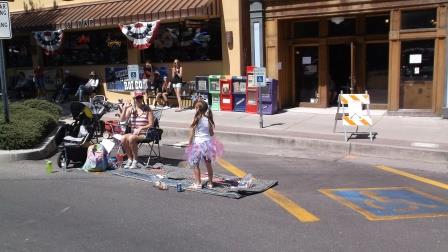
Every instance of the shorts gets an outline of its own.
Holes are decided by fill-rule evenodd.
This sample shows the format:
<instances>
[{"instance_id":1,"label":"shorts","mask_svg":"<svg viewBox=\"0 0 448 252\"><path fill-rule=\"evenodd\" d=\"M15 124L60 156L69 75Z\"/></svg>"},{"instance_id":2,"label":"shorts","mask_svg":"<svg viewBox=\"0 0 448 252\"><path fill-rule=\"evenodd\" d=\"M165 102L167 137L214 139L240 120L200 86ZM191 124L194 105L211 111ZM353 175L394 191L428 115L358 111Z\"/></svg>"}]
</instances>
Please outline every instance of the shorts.
<instances>
[{"instance_id":1,"label":"shorts","mask_svg":"<svg viewBox=\"0 0 448 252\"><path fill-rule=\"evenodd\" d=\"M175 88L182 88L182 83L174 83L173 86Z\"/></svg>"}]
</instances>

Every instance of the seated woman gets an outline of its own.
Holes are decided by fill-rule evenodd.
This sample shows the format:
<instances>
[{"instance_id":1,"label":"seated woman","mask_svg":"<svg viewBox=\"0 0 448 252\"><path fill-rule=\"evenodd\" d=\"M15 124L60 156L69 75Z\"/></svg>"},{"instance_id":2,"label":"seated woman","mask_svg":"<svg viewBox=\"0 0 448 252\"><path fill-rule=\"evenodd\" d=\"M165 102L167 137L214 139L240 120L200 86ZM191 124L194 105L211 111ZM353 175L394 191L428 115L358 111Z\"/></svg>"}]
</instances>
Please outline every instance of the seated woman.
<instances>
[{"instance_id":1,"label":"seated woman","mask_svg":"<svg viewBox=\"0 0 448 252\"><path fill-rule=\"evenodd\" d=\"M160 88L158 90L157 88L157 93L154 102L154 106L158 103L161 98L163 98L164 104L163 102L164 108L164 109L168 109L169 108L168 101L168 96L170 92L170 87L171 83L168 80L167 76L164 76L163 79L163 83L162 83Z\"/></svg>"},{"instance_id":2,"label":"seated woman","mask_svg":"<svg viewBox=\"0 0 448 252\"><path fill-rule=\"evenodd\" d=\"M126 102L123 108L120 118L121 122L128 121L131 129L131 132L122 136L121 140L124 150L128 156L128 160L124 167L131 169L137 168L138 146L139 141L144 139L147 131L149 128L153 127L154 123L154 117L152 111L149 106L144 103L144 97L143 92L134 92L134 98L135 104L133 107L130 101Z\"/></svg>"}]
</instances>

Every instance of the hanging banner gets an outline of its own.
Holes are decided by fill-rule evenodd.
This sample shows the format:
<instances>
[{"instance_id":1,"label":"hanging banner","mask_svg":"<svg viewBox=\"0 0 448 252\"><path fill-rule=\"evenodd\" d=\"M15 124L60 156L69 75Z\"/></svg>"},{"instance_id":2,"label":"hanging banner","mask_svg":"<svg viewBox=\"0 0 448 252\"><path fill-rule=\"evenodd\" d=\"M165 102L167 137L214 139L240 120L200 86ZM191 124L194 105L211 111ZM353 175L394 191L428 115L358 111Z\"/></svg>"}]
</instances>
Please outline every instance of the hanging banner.
<instances>
[{"instance_id":1,"label":"hanging banner","mask_svg":"<svg viewBox=\"0 0 448 252\"><path fill-rule=\"evenodd\" d=\"M62 44L63 36L63 31L61 30L57 30L55 31L43 31L33 32L33 36L36 40L37 44L43 49L46 55L50 55L54 53L59 49Z\"/></svg>"},{"instance_id":2,"label":"hanging banner","mask_svg":"<svg viewBox=\"0 0 448 252\"><path fill-rule=\"evenodd\" d=\"M142 50L150 47L156 35L160 24L159 20L151 22L138 22L134 24L124 25L119 25L122 32L130 41L133 41L134 48L137 48Z\"/></svg>"}]
</instances>

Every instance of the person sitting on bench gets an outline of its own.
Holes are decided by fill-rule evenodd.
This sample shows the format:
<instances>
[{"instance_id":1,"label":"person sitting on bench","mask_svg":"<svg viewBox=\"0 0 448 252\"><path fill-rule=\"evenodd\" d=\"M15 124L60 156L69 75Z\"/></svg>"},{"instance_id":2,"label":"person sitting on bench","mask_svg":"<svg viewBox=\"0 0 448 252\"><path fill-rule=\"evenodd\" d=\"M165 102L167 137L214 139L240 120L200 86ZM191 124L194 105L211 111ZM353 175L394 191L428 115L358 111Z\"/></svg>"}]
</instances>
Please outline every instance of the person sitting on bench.
<instances>
[{"instance_id":1,"label":"person sitting on bench","mask_svg":"<svg viewBox=\"0 0 448 252\"><path fill-rule=\"evenodd\" d=\"M83 100L83 96L85 93L89 93L95 91L99 84L99 79L97 75L94 71L91 71L89 80L88 81L85 85L80 85L75 95L75 96L79 96L79 101L82 102Z\"/></svg>"}]
</instances>

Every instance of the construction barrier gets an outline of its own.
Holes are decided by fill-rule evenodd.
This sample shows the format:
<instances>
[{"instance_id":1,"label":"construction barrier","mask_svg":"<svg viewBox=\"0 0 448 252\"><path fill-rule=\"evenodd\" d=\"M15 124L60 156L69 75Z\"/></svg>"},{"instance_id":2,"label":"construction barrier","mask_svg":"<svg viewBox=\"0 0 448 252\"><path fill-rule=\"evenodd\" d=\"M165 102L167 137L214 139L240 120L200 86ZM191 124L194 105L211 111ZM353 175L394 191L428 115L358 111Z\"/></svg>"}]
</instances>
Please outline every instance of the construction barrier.
<instances>
[{"instance_id":1,"label":"construction barrier","mask_svg":"<svg viewBox=\"0 0 448 252\"><path fill-rule=\"evenodd\" d=\"M366 90L366 94L344 94L341 92L338 97L338 105L333 132L335 132L336 124L338 120L342 120L344 129L345 142L349 140L353 134L363 134L365 133L358 132L359 126L363 126L368 127L369 137L372 142L373 140L373 135L371 129L373 122L370 116L370 111L369 107L370 103L370 98ZM347 137L347 127L356 127L356 131L351 133L349 137ZM339 112L342 107L342 113Z\"/></svg>"}]
</instances>

